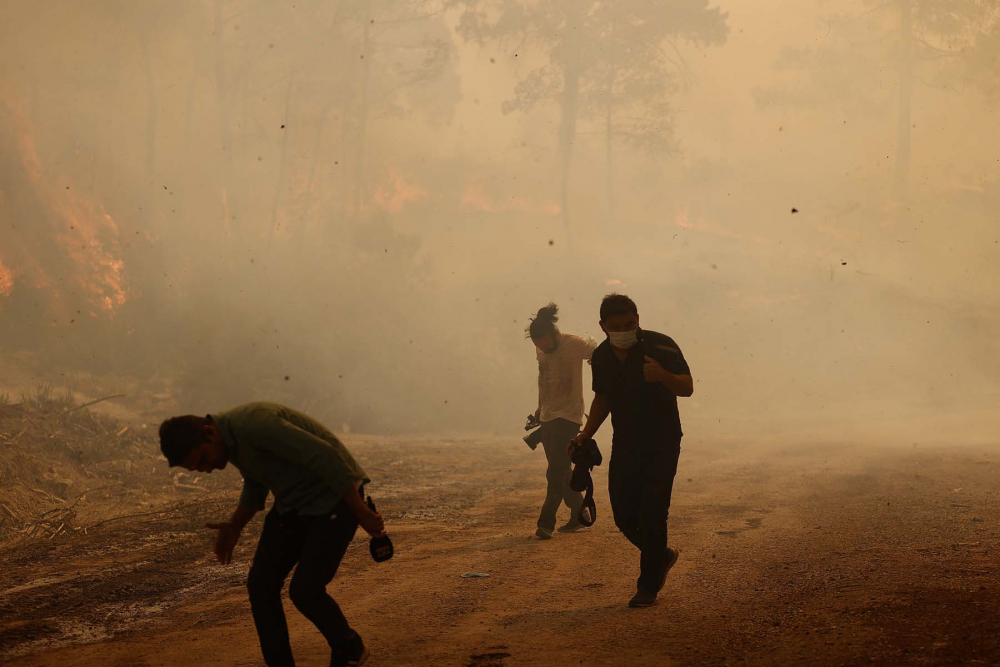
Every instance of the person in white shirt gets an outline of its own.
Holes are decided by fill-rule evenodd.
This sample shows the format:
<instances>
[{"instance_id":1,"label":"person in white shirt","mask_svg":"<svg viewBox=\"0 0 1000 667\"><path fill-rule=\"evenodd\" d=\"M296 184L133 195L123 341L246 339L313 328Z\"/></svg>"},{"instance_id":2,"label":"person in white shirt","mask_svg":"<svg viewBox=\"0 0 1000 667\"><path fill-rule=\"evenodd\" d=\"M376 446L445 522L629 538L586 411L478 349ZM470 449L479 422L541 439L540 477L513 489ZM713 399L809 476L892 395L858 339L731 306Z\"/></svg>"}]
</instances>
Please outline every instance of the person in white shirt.
<instances>
[{"instance_id":1,"label":"person in white shirt","mask_svg":"<svg viewBox=\"0 0 1000 667\"><path fill-rule=\"evenodd\" d=\"M536 537L550 540L555 529L556 517L560 504L565 503L571 513L569 521L557 530L561 532L572 532L584 526L577 519L583 499L582 493L570 490L571 464L566 445L577 436L583 422L584 408L582 364L589 361L597 344L596 340L560 332L556 324L558 320L558 307L553 303L539 310L527 329L527 334L536 348L539 372L538 381L538 408L534 416L541 422L540 437L547 459L547 493L537 523Z\"/></svg>"}]
</instances>

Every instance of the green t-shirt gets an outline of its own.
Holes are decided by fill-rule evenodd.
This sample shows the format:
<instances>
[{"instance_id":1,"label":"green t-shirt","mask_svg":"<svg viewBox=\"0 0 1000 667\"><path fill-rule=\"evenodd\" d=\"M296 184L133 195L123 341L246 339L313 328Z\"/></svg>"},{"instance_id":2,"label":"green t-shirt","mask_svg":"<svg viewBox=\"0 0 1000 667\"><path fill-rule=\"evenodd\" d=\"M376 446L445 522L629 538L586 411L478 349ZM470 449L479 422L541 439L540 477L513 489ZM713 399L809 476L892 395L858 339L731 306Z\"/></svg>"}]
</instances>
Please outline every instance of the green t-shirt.
<instances>
[{"instance_id":1,"label":"green t-shirt","mask_svg":"<svg viewBox=\"0 0 1000 667\"><path fill-rule=\"evenodd\" d=\"M244 484L238 505L263 510L269 492L275 495L275 507L280 514L295 509L301 515L329 515L343 497L357 485L369 482L369 478L344 445L323 425L305 414L281 405L267 402L252 402L209 416L222 434L227 446L229 461L242 473Z\"/></svg>"}]
</instances>

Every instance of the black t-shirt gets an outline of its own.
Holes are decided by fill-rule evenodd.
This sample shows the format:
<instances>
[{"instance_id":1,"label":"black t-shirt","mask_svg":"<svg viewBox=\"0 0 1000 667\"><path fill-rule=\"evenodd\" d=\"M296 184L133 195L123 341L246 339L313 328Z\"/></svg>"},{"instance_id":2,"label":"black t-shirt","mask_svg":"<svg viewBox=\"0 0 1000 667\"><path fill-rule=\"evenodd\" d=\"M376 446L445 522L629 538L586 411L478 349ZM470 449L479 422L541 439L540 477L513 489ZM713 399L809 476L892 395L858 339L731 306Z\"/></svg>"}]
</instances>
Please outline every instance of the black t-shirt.
<instances>
[{"instance_id":1,"label":"black t-shirt","mask_svg":"<svg viewBox=\"0 0 1000 667\"><path fill-rule=\"evenodd\" d=\"M642 375L646 356L653 358L669 372L680 375L690 375L690 369L678 345L668 336L652 331L639 329L639 340L629 351L624 363L620 361L608 340L599 345L592 355L592 388L595 394L604 394L609 397L615 444L634 443L638 446L648 441L678 437L682 434L676 396L662 384L647 382Z\"/></svg>"}]
</instances>

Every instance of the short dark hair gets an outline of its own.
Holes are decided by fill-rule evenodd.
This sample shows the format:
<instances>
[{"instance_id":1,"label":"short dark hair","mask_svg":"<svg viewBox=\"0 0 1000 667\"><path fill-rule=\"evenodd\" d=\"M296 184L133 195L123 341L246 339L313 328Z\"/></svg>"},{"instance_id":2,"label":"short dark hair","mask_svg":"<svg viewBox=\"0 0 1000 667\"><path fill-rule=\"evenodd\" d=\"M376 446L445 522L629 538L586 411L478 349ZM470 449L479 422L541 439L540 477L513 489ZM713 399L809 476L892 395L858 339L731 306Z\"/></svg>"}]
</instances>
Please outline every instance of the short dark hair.
<instances>
[{"instance_id":1,"label":"short dark hair","mask_svg":"<svg viewBox=\"0 0 1000 667\"><path fill-rule=\"evenodd\" d=\"M556 325L558 318L558 306L554 303L550 302L547 306L541 308L532 319L527 329L528 336L533 340L539 340L550 334L558 332Z\"/></svg>"},{"instance_id":2,"label":"short dark hair","mask_svg":"<svg viewBox=\"0 0 1000 667\"><path fill-rule=\"evenodd\" d=\"M638 315L637 307L633 300L624 294L610 293L603 298L600 308L600 318L602 322L613 316L632 314Z\"/></svg>"},{"instance_id":3,"label":"short dark hair","mask_svg":"<svg viewBox=\"0 0 1000 667\"><path fill-rule=\"evenodd\" d=\"M204 426L212 423L209 417L200 417L193 415L185 415L167 419L159 427L160 448L170 467L179 466L191 452L205 442L204 433Z\"/></svg>"}]
</instances>

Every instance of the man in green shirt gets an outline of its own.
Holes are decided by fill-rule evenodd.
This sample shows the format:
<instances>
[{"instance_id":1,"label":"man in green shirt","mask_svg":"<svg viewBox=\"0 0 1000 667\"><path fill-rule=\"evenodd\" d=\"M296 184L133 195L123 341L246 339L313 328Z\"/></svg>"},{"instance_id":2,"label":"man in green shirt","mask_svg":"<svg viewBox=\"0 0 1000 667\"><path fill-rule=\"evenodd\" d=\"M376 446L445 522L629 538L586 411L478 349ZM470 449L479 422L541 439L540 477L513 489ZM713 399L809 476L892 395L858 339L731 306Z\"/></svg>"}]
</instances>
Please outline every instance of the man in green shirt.
<instances>
[{"instance_id":1,"label":"man in green shirt","mask_svg":"<svg viewBox=\"0 0 1000 667\"><path fill-rule=\"evenodd\" d=\"M252 613L266 664L271 667L290 667L294 664L280 592L289 573L295 568L289 587L290 600L322 633L332 649L331 667L349 667L363 664L370 653L361 638L349 625L338 605L326 591L359 525L374 537L384 534L384 520L364 503L363 485L370 480L346 448L326 427L303 413L274 403L256 402L204 417L189 415L165 420L159 430L161 449L169 464L204 473L224 469L229 462L241 472L244 482L238 505L229 521L206 525L218 531L214 551L219 561L228 565L243 528L264 505L269 492L276 496L271 511L267 514L247 582Z\"/></svg>"}]
</instances>

